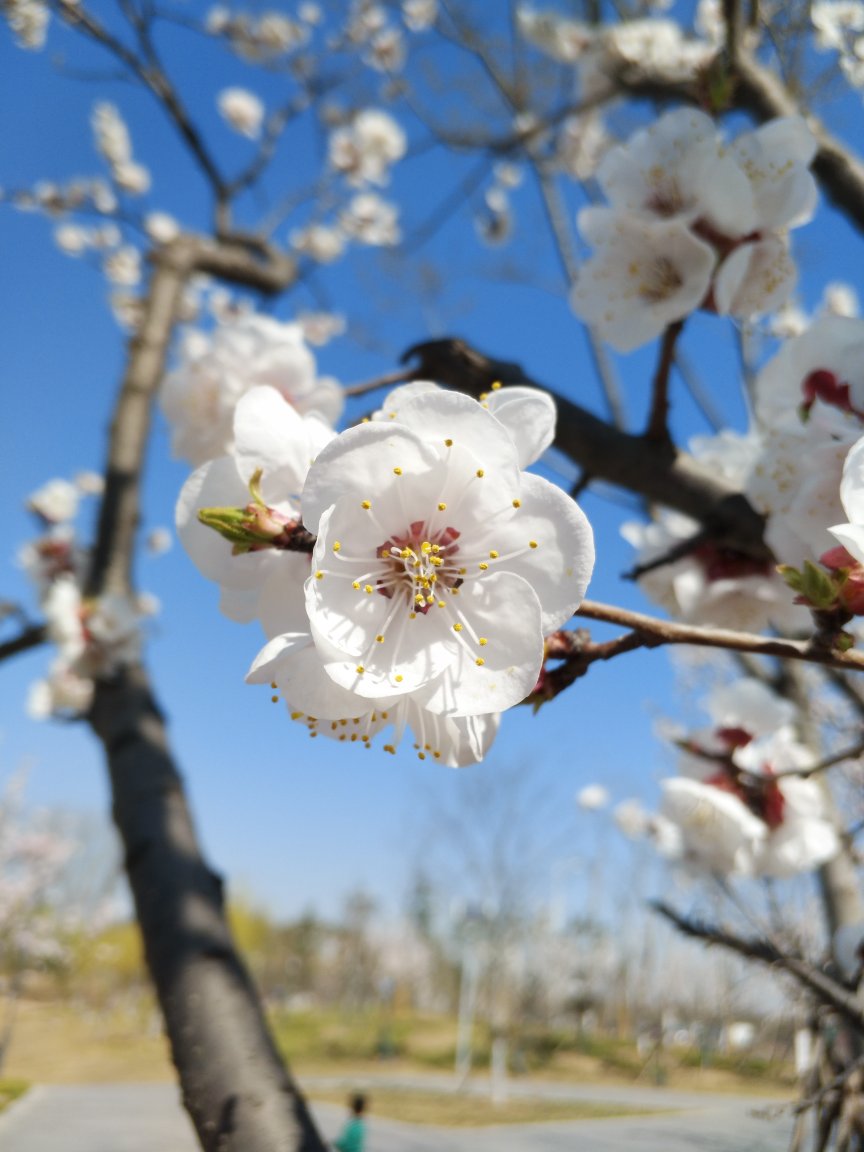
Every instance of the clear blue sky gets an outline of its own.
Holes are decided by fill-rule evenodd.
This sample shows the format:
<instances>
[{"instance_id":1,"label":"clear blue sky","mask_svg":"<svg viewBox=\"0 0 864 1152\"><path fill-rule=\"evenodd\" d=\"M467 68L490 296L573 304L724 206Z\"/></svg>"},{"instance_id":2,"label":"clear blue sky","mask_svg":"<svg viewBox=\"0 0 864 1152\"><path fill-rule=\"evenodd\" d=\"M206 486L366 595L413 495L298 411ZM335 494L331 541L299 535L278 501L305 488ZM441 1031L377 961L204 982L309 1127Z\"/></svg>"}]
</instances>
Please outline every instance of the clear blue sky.
<instances>
[{"instance_id":1,"label":"clear blue sky","mask_svg":"<svg viewBox=\"0 0 864 1152\"><path fill-rule=\"evenodd\" d=\"M256 629L233 624L218 615L216 588L203 582L178 545L169 555L139 561L139 585L163 600L148 656L207 851L214 865L284 915L314 905L324 913L336 911L345 891L362 884L395 909L402 899L414 859L415 830L423 808L454 799L469 772L494 775L508 764L520 764L557 814L553 853L583 852L594 834L572 798L584 784L601 781L619 798L637 794L651 803L669 760L650 735L653 715L675 712L674 679L663 654L638 654L599 668L535 718L520 708L509 713L486 764L459 773L415 760L409 745L395 757L310 740L263 691L243 685L243 675L260 645ZM445 333L463 335L483 349L521 362L534 377L598 410L603 406L579 327L566 306L560 272L543 230L536 191L529 179L513 196L518 228L511 247L491 252L476 245L470 217L459 213L405 266L359 250L320 278L328 299L352 323L352 334L319 351L320 369L348 383L394 369L399 352L416 340ZM107 308L105 285L97 271L56 251L47 220L0 205L0 374L5 402L0 473L4 522L0 597L34 605L13 557L32 530L21 501L44 480L101 466L111 402L123 361L124 339ZM154 188L141 207L164 209L194 228L202 225L202 187L159 111L143 93L106 79L77 80L53 65L105 66L93 52L79 53L65 33L45 53L23 53L0 28L0 184L6 188L103 172L91 141L89 114L96 99L116 100L131 126L137 159L153 168ZM0 780L26 759L34 764L29 795L36 804L108 810L102 755L85 726L31 722L23 713L28 684L44 672L51 654L41 650L0 666ZM249 157L249 144L229 132L214 111L215 93L230 83L247 84L271 103L278 98L278 79L256 75L222 51L208 51L205 64L180 82L207 136L230 165ZM827 279L846 279L862 290L859 241L830 212L822 211L817 222L795 234L795 250L805 270L802 302L813 307ZM596 530L598 563L590 596L644 608L639 591L619 579L632 560L617 530L630 511L589 494L582 502ZM733 342L724 322L701 316L688 325L683 344L721 409L740 427ZM424 220L459 181L462 162L448 154L425 153L400 165L392 184L410 225ZM146 482L145 528L171 524L175 500L187 469L169 457L167 427L157 416ZM317 151L312 136L302 134L287 149L268 186L271 195L314 176ZM649 348L619 361L634 428L643 421L654 351ZM683 437L705 430L686 397L676 388L674 428ZM282 319L316 304L303 289L274 306ZM190 44L178 36L167 40L168 57L181 61ZM434 288L423 290L420 262L435 272ZM407 126L415 143L424 135L415 123Z\"/></svg>"}]
</instances>

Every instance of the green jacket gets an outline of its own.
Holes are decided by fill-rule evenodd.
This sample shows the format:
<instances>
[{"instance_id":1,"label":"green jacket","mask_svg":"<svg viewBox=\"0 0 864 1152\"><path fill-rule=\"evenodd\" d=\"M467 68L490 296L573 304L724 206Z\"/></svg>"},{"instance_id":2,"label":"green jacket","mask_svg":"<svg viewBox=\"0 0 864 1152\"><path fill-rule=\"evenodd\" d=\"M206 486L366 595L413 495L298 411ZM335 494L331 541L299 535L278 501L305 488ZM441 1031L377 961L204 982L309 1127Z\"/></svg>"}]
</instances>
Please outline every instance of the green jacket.
<instances>
[{"instance_id":1,"label":"green jacket","mask_svg":"<svg viewBox=\"0 0 864 1152\"><path fill-rule=\"evenodd\" d=\"M365 1141L365 1124L362 1118L356 1117L349 1120L341 1133L334 1143L334 1148L339 1152L363 1152Z\"/></svg>"}]
</instances>

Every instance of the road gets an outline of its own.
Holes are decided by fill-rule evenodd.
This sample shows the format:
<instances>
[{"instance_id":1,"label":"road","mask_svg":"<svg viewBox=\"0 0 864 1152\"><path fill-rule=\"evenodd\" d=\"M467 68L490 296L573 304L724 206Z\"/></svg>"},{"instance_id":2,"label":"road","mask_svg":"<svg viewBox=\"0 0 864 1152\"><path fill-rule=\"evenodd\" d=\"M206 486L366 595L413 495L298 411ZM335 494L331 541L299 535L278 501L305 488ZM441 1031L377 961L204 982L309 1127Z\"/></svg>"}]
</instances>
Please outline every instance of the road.
<instances>
[{"instance_id":1,"label":"road","mask_svg":"<svg viewBox=\"0 0 864 1152\"><path fill-rule=\"evenodd\" d=\"M539 1089L545 1095L556 1098L614 1100L628 1106L679 1109L666 1114L626 1118L450 1130L407 1125L370 1116L367 1152L634 1152L787 1152L790 1124L788 1117L768 1121L752 1114L766 1103L749 1097L701 1096L642 1088L583 1088L555 1085ZM162 1084L136 1085L39 1086L0 1118L0 1151L12 1152L198 1152L198 1147L174 1086ZM314 1104L314 1111L325 1136L333 1138L341 1126L344 1112L334 1105ZM321 1086L343 1086L338 1082L316 1081ZM366 1081L374 1101L375 1082ZM529 1094L537 1095L538 1086L532 1086Z\"/></svg>"}]
</instances>

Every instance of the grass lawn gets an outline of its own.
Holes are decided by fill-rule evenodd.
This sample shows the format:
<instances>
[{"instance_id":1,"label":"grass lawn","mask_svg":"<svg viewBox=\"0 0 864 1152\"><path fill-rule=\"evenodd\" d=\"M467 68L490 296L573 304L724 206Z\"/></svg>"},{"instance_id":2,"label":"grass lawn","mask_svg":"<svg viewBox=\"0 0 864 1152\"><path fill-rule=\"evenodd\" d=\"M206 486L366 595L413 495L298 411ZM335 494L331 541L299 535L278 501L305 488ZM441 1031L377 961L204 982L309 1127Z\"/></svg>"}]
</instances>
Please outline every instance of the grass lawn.
<instances>
[{"instance_id":1,"label":"grass lawn","mask_svg":"<svg viewBox=\"0 0 864 1152\"><path fill-rule=\"evenodd\" d=\"M2 1113L6 1107L25 1094L29 1087L28 1083L22 1080L0 1078L0 1113Z\"/></svg>"},{"instance_id":2,"label":"grass lawn","mask_svg":"<svg viewBox=\"0 0 864 1152\"><path fill-rule=\"evenodd\" d=\"M613 1103L568 1102L536 1098L517 1098L496 1104L486 1097L430 1091L385 1089L372 1088L369 1095L371 1114L412 1124L423 1124L447 1127L472 1127L503 1124L521 1124L541 1122L566 1121L657 1114L658 1109L635 1109ZM308 1093L312 1100L345 1105L345 1092L312 1090Z\"/></svg>"}]
</instances>

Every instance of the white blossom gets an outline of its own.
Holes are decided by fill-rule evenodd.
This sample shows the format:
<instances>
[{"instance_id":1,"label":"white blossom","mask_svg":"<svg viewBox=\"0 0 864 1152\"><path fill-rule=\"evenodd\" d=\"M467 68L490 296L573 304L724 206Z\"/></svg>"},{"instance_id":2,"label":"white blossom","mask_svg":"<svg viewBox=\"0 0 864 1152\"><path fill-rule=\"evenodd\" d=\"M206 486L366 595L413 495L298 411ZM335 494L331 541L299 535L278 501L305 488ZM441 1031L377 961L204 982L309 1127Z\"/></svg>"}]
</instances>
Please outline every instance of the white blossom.
<instances>
[{"instance_id":1,"label":"white blossom","mask_svg":"<svg viewBox=\"0 0 864 1152\"><path fill-rule=\"evenodd\" d=\"M341 389L333 380L316 377L315 359L306 345L300 326L256 315L244 315L218 326L210 338L199 332L188 334L181 348L180 364L163 382L160 403L172 427L172 452L196 465L224 454L231 447L233 411L240 397L256 385L270 385L302 413L316 412L330 424L338 419L342 405Z\"/></svg>"},{"instance_id":2,"label":"white blossom","mask_svg":"<svg viewBox=\"0 0 864 1152\"><path fill-rule=\"evenodd\" d=\"M340 224L345 233L358 242L371 246L394 246L399 242L401 235L398 220L398 207L372 191L353 196L345 209L340 215Z\"/></svg>"},{"instance_id":3,"label":"white blossom","mask_svg":"<svg viewBox=\"0 0 864 1152\"><path fill-rule=\"evenodd\" d=\"M49 481L27 497L27 508L49 524L58 524L74 519L78 510L79 492L74 485L65 480L57 478Z\"/></svg>"},{"instance_id":4,"label":"white blossom","mask_svg":"<svg viewBox=\"0 0 864 1152\"><path fill-rule=\"evenodd\" d=\"M394 118L382 110L370 108L359 111L349 123L335 129L331 134L329 142L329 162L334 169L344 175L350 185L357 187L370 183L381 185L388 183L392 165L404 156L407 145L405 133Z\"/></svg>"},{"instance_id":5,"label":"white blossom","mask_svg":"<svg viewBox=\"0 0 864 1152\"><path fill-rule=\"evenodd\" d=\"M159 244L166 244L176 238L180 231L180 227L177 221L171 216L162 212L154 212L147 215L144 222L145 228L150 239Z\"/></svg>"},{"instance_id":6,"label":"white blossom","mask_svg":"<svg viewBox=\"0 0 864 1152\"><path fill-rule=\"evenodd\" d=\"M601 810L609 805L610 797L608 790L601 785L595 784L586 786L577 793L576 800L578 805L585 810L592 811Z\"/></svg>"},{"instance_id":7,"label":"white blossom","mask_svg":"<svg viewBox=\"0 0 864 1152\"><path fill-rule=\"evenodd\" d=\"M256 139L260 136L265 112L263 102L256 96L244 88L232 87L223 90L219 95L217 101L220 114L229 126L235 131L251 139Z\"/></svg>"},{"instance_id":8,"label":"white blossom","mask_svg":"<svg viewBox=\"0 0 864 1152\"><path fill-rule=\"evenodd\" d=\"M551 484L519 470L515 447L503 427L476 402L460 394L425 391L400 406L398 422L372 422L347 431L324 449L309 472L302 498L304 524L318 535L306 595L312 633L330 678L368 699L423 691L422 701L429 710L448 715L471 715L499 711L521 700L533 687L542 662L542 636L569 618L584 593L594 559L590 529L578 507Z\"/></svg>"}]
</instances>

